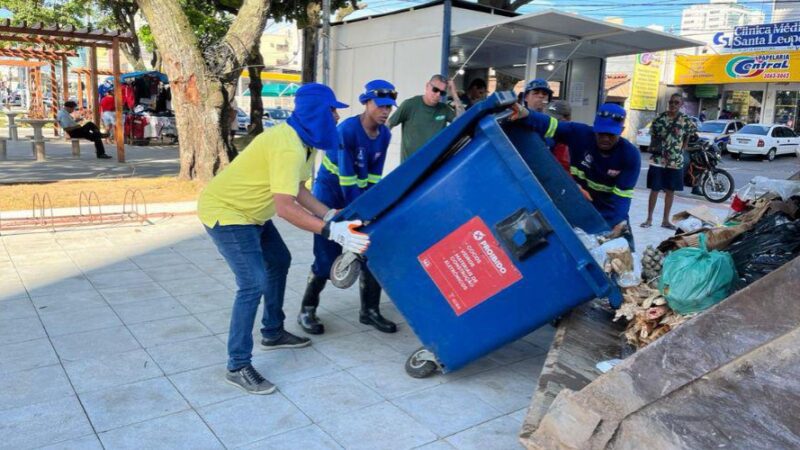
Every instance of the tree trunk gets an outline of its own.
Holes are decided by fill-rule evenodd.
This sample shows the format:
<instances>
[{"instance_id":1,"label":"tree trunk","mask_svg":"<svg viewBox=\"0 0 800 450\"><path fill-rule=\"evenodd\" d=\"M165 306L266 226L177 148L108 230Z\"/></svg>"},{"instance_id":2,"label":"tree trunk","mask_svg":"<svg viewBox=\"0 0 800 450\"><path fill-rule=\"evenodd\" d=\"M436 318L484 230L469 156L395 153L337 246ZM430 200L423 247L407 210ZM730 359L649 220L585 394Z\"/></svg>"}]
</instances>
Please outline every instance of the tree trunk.
<instances>
[{"instance_id":1,"label":"tree trunk","mask_svg":"<svg viewBox=\"0 0 800 450\"><path fill-rule=\"evenodd\" d=\"M262 121L264 110L261 94L262 88L261 73L264 67L263 57L260 52L260 47L257 42L247 61L249 78L250 104L250 116L251 124L248 133L251 136L255 136L263 132L263 125Z\"/></svg>"},{"instance_id":2,"label":"tree trunk","mask_svg":"<svg viewBox=\"0 0 800 450\"><path fill-rule=\"evenodd\" d=\"M303 48L302 53L302 83L308 83L316 81L316 66L317 44L317 29L316 25L310 25L302 29L302 44Z\"/></svg>"},{"instance_id":3,"label":"tree trunk","mask_svg":"<svg viewBox=\"0 0 800 450\"><path fill-rule=\"evenodd\" d=\"M243 42L251 42L260 36L264 26L268 2L261 0L246 0L224 39L224 46L231 51L226 56L223 80L210 73L205 63L196 38L178 0L136 0L141 11L150 26L163 63L163 68L170 80L172 95L172 103L175 113L180 143L180 169L179 178L208 181L229 162L235 151L229 143L227 137L232 112L229 101L232 92L231 85L237 79L233 74L236 67L241 67L250 49L243 46Z\"/></svg>"}]
</instances>

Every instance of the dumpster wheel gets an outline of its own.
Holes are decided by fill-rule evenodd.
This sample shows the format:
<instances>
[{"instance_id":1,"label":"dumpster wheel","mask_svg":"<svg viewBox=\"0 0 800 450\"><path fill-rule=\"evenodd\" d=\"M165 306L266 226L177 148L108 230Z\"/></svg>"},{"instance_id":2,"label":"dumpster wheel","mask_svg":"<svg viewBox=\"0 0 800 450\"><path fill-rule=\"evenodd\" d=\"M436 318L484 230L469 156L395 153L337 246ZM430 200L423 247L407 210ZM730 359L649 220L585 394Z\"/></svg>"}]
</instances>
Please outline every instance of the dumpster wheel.
<instances>
[{"instance_id":1,"label":"dumpster wheel","mask_svg":"<svg viewBox=\"0 0 800 450\"><path fill-rule=\"evenodd\" d=\"M426 378L430 376L440 369L440 367L433 353L423 347L421 347L408 358L405 365L405 370L408 375L415 378Z\"/></svg>"},{"instance_id":2,"label":"dumpster wheel","mask_svg":"<svg viewBox=\"0 0 800 450\"><path fill-rule=\"evenodd\" d=\"M361 272L361 262L357 255L353 253L344 253L337 257L332 265L330 273L330 279L333 285L338 288L346 289L353 285L358 278Z\"/></svg>"}]
</instances>

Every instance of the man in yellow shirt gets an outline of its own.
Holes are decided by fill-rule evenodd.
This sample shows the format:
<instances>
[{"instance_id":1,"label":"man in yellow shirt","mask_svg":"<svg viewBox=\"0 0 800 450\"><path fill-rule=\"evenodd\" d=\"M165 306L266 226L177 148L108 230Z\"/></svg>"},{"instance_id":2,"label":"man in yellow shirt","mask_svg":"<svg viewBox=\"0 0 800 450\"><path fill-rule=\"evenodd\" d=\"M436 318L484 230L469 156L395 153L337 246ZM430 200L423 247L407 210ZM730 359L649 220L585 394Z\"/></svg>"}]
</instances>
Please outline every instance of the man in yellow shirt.
<instances>
[{"instance_id":1,"label":"man in yellow shirt","mask_svg":"<svg viewBox=\"0 0 800 450\"><path fill-rule=\"evenodd\" d=\"M310 345L310 339L292 335L283 329L283 305L287 274L291 261L291 255L271 219L275 214L297 227L318 234L341 245L348 251L363 253L369 244L368 236L355 230L362 223L358 221L329 222L335 212L314 198L303 184L310 177L316 149L331 150L339 148L339 139L336 126L338 119L337 108L347 108L346 104L339 102L330 88L322 84L312 83L303 86L296 92L294 113L285 123L268 129L254 139L235 160L209 183L201 194L198 203L198 216L235 276L238 287L233 307L228 340L228 357L226 381L254 394L271 394L276 388L251 365L253 343L252 330L262 295L265 303L261 329L263 349L296 348Z\"/></svg>"}]
</instances>

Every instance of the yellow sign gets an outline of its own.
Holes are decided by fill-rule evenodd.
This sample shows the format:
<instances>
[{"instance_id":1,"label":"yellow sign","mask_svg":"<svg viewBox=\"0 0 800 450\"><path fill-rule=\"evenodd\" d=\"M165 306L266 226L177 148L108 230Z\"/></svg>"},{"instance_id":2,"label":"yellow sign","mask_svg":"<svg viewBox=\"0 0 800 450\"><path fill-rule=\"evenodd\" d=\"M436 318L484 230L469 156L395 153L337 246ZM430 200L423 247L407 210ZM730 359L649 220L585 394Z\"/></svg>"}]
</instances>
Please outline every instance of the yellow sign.
<instances>
[{"instance_id":1,"label":"yellow sign","mask_svg":"<svg viewBox=\"0 0 800 450\"><path fill-rule=\"evenodd\" d=\"M301 74L284 73L276 72L271 72L261 71L261 79L267 81L286 82L301 83ZM249 72L245 70L241 72L241 76L245 78L249 78Z\"/></svg>"},{"instance_id":2,"label":"yellow sign","mask_svg":"<svg viewBox=\"0 0 800 450\"><path fill-rule=\"evenodd\" d=\"M641 110L655 111L658 97L658 91L661 73L661 67L663 59L663 53L644 53L638 54L634 68L630 99L630 109Z\"/></svg>"},{"instance_id":3,"label":"yellow sign","mask_svg":"<svg viewBox=\"0 0 800 450\"><path fill-rule=\"evenodd\" d=\"M675 76L675 84L679 85L696 84L709 84L763 82L791 82L800 81L800 52L754 52L731 54L694 56L686 55L676 55Z\"/></svg>"}]
</instances>

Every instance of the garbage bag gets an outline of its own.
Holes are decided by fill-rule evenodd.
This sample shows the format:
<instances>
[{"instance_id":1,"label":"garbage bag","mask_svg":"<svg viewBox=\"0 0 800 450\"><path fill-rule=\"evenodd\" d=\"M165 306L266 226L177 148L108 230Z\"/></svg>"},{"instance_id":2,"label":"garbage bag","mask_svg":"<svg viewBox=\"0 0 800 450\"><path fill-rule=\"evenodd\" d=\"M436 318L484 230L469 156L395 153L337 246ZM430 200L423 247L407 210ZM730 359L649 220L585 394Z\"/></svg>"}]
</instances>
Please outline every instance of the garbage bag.
<instances>
[{"instance_id":1,"label":"garbage bag","mask_svg":"<svg viewBox=\"0 0 800 450\"><path fill-rule=\"evenodd\" d=\"M702 311L715 304L727 297L736 278L736 269L729 253L714 250L707 251L705 235L701 235L699 239L699 248L681 248L669 254L664 260L662 274L659 283L659 290L666 299L669 306L676 312L680 314L687 314Z\"/></svg>"},{"instance_id":2,"label":"garbage bag","mask_svg":"<svg viewBox=\"0 0 800 450\"><path fill-rule=\"evenodd\" d=\"M793 220L787 214L779 212L765 217L756 224L752 229L737 237L727 249L732 256L739 278L739 287L744 287L766 275L796 257L800 254L800 220Z\"/></svg>"}]
</instances>

